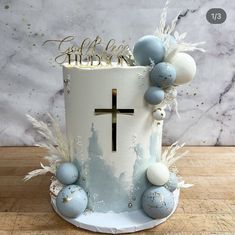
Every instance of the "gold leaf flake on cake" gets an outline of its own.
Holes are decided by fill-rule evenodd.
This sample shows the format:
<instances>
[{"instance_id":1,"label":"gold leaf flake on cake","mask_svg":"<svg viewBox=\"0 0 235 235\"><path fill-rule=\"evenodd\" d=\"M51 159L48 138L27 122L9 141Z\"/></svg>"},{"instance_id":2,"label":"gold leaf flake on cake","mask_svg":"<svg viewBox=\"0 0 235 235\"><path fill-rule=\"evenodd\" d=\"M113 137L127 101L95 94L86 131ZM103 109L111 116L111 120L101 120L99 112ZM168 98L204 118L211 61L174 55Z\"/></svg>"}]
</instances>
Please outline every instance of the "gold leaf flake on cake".
<instances>
[{"instance_id":1,"label":"gold leaf flake on cake","mask_svg":"<svg viewBox=\"0 0 235 235\"><path fill-rule=\"evenodd\" d=\"M63 199L63 203L67 203L71 200L73 199L71 198L67 196L68 197L64 197Z\"/></svg>"}]
</instances>

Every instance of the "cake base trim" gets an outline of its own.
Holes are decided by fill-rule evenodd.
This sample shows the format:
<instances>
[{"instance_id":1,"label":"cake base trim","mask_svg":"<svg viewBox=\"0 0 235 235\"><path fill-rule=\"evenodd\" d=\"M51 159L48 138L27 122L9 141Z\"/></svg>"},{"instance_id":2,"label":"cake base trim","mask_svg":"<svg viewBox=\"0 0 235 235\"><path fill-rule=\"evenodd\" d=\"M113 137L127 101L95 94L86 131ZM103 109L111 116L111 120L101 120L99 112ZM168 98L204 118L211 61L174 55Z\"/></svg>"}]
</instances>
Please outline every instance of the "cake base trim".
<instances>
[{"instance_id":1,"label":"cake base trim","mask_svg":"<svg viewBox=\"0 0 235 235\"><path fill-rule=\"evenodd\" d=\"M54 196L51 196L51 203L56 213L65 220L77 227L91 231L95 232L115 234L135 232L154 227L166 221L175 211L178 205L180 192L180 189L176 189L173 194L174 194L175 205L173 210L171 214L167 217L162 219L153 219L147 216L142 210L138 210L129 212L118 213L110 212L105 213L95 212L86 212L74 219L67 218L60 214L56 207L55 198Z\"/></svg>"}]
</instances>

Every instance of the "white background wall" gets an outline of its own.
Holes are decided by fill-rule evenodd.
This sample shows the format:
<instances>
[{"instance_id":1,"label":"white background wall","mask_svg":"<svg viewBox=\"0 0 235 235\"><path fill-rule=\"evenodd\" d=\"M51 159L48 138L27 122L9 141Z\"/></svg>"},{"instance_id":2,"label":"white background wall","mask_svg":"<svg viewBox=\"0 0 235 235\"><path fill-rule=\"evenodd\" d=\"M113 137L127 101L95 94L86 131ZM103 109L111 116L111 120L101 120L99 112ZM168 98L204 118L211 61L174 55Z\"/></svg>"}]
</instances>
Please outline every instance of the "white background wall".
<instances>
[{"instance_id":1,"label":"white background wall","mask_svg":"<svg viewBox=\"0 0 235 235\"><path fill-rule=\"evenodd\" d=\"M99 34L105 42L114 37L118 42L125 40L131 47L140 36L153 33L159 22L160 13L166 1L160 0L87 0L18 0L0 0L0 6L0 139L0 145L32 145L37 137L25 117L26 112L41 119L46 120L45 113L50 112L59 119L64 127L64 110L61 67L53 61L56 51L56 46L41 47L42 43L48 39L62 38L69 35L75 35L79 41L86 37L94 37ZM207 41L205 47L207 54L197 53L192 54L197 62L198 70L195 80L189 85L183 86L178 88L179 111L182 119L178 119L174 112L169 113L165 123L163 140L164 144L169 144L177 140L192 145L235 145L235 57L234 53L235 39L235 1L223 0L171 0L169 12L170 21L179 11L183 11L176 28L180 32L188 32L188 41ZM213 25L207 22L205 15L208 10L215 7L222 7L227 13L227 21L220 25Z\"/></svg>"}]
</instances>

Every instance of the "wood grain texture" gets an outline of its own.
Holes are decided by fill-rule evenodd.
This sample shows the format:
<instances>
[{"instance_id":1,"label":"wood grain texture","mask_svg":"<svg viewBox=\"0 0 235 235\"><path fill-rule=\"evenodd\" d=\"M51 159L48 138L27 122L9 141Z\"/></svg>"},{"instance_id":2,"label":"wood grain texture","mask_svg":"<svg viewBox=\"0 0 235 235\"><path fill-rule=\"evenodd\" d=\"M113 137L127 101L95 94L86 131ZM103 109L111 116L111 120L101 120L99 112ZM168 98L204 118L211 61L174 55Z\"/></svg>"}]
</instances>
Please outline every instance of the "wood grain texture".
<instances>
[{"instance_id":1,"label":"wood grain texture","mask_svg":"<svg viewBox=\"0 0 235 235\"><path fill-rule=\"evenodd\" d=\"M189 150L188 156L182 159L177 162L177 167L181 175L186 182L194 184L193 188L181 190L180 204L173 216L163 224L152 229L137 233L141 235L167 234L172 235L207 235L211 234L220 235L235 235L235 147L185 147L184 150ZM23 182L23 177L27 172L39 167L39 163L44 161L42 157L47 152L43 149L34 147L0 147L0 235L42 235L46 234L51 235L79 234L84 235L92 233L77 228L63 220L54 212L50 204L49 192L48 188L50 183L50 175L37 177L27 182Z\"/></svg>"}]
</instances>

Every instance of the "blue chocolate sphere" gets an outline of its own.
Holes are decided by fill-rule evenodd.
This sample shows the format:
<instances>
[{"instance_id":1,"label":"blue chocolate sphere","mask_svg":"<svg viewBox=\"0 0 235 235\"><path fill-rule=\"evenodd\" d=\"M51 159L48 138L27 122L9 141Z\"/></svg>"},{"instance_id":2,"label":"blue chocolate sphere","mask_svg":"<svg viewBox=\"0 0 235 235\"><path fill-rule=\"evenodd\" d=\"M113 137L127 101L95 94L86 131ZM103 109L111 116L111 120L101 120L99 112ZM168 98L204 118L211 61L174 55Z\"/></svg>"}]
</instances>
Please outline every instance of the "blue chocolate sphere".
<instances>
[{"instance_id":1,"label":"blue chocolate sphere","mask_svg":"<svg viewBox=\"0 0 235 235\"><path fill-rule=\"evenodd\" d=\"M176 71L174 67L174 66L169 63L163 62L160 63L154 66L150 73L150 79L153 85L163 88L167 88L173 85L174 80L175 82L176 76Z\"/></svg>"},{"instance_id":2,"label":"blue chocolate sphere","mask_svg":"<svg viewBox=\"0 0 235 235\"><path fill-rule=\"evenodd\" d=\"M170 215L174 208L174 203L175 205L174 198L173 193L172 193L163 186L160 187L154 186L144 192L142 199L142 206L145 213L152 218L157 219L161 219L166 217Z\"/></svg>"},{"instance_id":3,"label":"blue chocolate sphere","mask_svg":"<svg viewBox=\"0 0 235 235\"><path fill-rule=\"evenodd\" d=\"M142 37L135 43L133 53L135 60L137 63L137 64L145 66L151 64L151 60L156 64L163 61L165 54L165 48L161 40L155 36L151 35L147 35Z\"/></svg>"},{"instance_id":4,"label":"blue chocolate sphere","mask_svg":"<svg viewBox=\"0 0 235 235\"><path fill-rule=\"evenodd\" d=\"M170 176L168 182L163 186L167 187L165 188L172 192L175 191L175 190L178 186L179 181L178 178L175 173L171 172L170 171Z\"/></svg>"},{"instance_id":5,"label":"blue chocolate sphere","mask_svg":"<svg viewBox=\"0 0 235 235\"><path fill-rule=\"evenodd\" d=\"M71 218L75 218L84 212L87 206L88 202L87 194L86 193L82 188L77 185L71 185L67 186L62 189L61 190L57 196L56 201L56 206L58 210L63 216Z\"/></svg>"},{"instance_id":6,"label":"blue chocolate sphere","mask_svg":"<svg viewBox=\"0 0 235 235\"><path fill-rule=\"evenodd\" d=\"M147 103L152 104L150 105L155 105L159 104L163 101L164 97L164 92L161 88L152 86L153 87L149 87L147 91L145 93L144 97Z\"/></svg>"},{"instance_id":7,"label":"blue chocolate sphere","mask_svg":"<svg viewBox=\"0 0 235 235\"><path fill-rule=\"evenodd\" d=\"M72 163L70 162L65 162L60 165L56 171L56 177L61 183L65 185L69 185L75 183L77 181L79 174L77 167Z\"/></svg>"}]
</instances>

